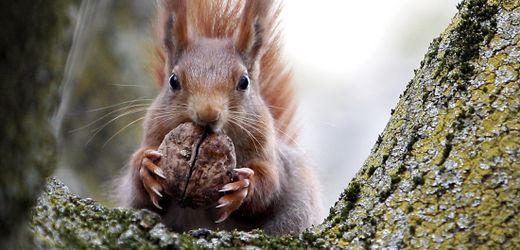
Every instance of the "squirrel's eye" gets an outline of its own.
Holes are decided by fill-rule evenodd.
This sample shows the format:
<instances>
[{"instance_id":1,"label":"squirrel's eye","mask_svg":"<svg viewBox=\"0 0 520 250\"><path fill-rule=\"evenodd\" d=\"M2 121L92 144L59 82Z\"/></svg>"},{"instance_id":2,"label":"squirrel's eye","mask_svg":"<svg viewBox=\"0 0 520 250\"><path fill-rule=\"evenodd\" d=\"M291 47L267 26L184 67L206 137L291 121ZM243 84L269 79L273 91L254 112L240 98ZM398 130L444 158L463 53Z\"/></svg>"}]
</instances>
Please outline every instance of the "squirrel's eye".
<instances>
[{"instance_id":1,"label":"squirrel's eye","mask_svg":"<svg viewBox=\"0 0 520 250\"><path fill-rule=\"evenodd\" d=\"M243 75L240 79L238 83L237 88L239 90L246 90L248 88L250 81L249 77L247 75Z\"/></svg>"},{"instance_id":2,"label":"squirrel's eye","mask_svg":"<svg viewBox=\"0 0 520 250\"><path fill-rule=\"evenodd\" d=\"M169 84L172 90L179 90L181 86L180 85L179 81L176 74L174 73L170 76L169 80Z\"/></svg>"}]
</instances>

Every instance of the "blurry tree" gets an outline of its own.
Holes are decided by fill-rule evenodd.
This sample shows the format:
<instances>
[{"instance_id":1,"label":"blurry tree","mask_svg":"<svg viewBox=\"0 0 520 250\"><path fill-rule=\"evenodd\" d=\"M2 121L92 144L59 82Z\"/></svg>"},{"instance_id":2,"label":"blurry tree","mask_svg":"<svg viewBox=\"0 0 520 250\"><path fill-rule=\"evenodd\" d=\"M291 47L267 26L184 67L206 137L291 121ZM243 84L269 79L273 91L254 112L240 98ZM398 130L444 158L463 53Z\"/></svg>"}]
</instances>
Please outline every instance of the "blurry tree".
<instances>
[{"instance_id":1,"label":"blurry tree","mask_svg":"<svg viewBox=\"0 0 520 250\"><path fill-rule=\"evenodd\" d=\"M90 29L86 38L89 42L83 46L81 55L75 58L77 76L72 80L76 86L67 105L59 142L60 154L57 176L64 180L74 191L84 195L92 196L103 203L110 204L106 190L110 188L110 182L126 162L133 150L137 148L140 142L141 128L139 118L143 116L145 105L150 102L142 99L153 97L155 85L151 80L148 60L152 61L151 40L144 40L143 37L153 37L153 34L141 35L152 30L150 19L154 1L125 1L117 0L115 1L103 1L104 5L97 5L90 15L82 20L82 30Z\"/></svg>"},{"instance_id":2,"label":"blurry tree","mask_svg":"<svg viewBox=\"0 0 520 250\"><path fill-rule=\"evenodd\" d=\"M69 40L67 8L70 3L61 0L45 1L22 0L18 1L0 1L0 22L3 26L0 30L0 92L2 96L0 100L0 130L2 134L0 142L0 153L2 157L0 165L0 249L10 249L27 241L22 238L29 209L34 205L36 198L44 184L44 178L53 172L55 165L55 142L50 118L58 103L58 90Z\"/></svg>"}]
</instances>

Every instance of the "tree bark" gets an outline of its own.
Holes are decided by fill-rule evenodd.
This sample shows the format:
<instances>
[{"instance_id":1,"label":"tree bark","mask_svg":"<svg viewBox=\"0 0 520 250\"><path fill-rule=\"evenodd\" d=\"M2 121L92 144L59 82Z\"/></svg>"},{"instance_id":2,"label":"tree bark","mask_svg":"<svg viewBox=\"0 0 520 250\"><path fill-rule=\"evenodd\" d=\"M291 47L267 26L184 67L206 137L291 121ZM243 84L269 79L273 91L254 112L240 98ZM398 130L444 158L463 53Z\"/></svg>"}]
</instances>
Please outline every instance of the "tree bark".
<instances>
[{"instance_id":1,"label":"tree bark","mask_svg":"<svg viewBox=\"0 0 520 250\"><path fill-rule=\"evenodd\" d=\"M0 249L11 249L23 242L21 233L27 221L27 215L44 185L45 178L51 174L55 165L55 141L50 122L51 117L58 102L58 90L65 57L64 40L62 36L66 19L65 1L36 1L22 0L20 1L1 1L0 6L0 22L2 26L0 40L0 94L0 111L1 115L0 128L2 135L0 150L2 156L0 182Z\"/></svg>"},{"instance_id":2,"label":"tree bark","mask_svg":"<svg viewBox=\"0 0 520 250\"><path fill-rule=\"evenodd\" d=\"M324 222L300 234L281 237L268 236L260 231L236 232L197 230L187 234L172 233L161 224L157 216L144 210L108 209L88 199L82 199L69 193L63 185L52 179L33 212L31 227L35 235L34 245L48 247L147 247L154 248L177 247L200 248L256 246L264 248L354 248L358 247L423 248L467 248L474 247L520 249L519 211L520 171L520 82L518 75L520 68L520 2L513 0L465 0L459 6L459 11L446 31L433 41L420 67L402 95L389 122L362 168L343 193Z\"/></svg>"},{"instance_id":3,"label":"tree bark","mask_svg":"<svg viewBox=\"0 0 520 250\"><path fill-rule=\"evenodd\" d=\"M519 230L520 144L520 86L518 76L520 65L520 9L518 1L476 1L463 1L459 8L459 12L445 32L433 41L425 58L401 97L389 123L380 137L363 167L346 190L319 231L333 244L341 246L408 247L448 248L462 246L483 246L487 248L518 248L520 244Z\"/></svg>"}]
</instances>

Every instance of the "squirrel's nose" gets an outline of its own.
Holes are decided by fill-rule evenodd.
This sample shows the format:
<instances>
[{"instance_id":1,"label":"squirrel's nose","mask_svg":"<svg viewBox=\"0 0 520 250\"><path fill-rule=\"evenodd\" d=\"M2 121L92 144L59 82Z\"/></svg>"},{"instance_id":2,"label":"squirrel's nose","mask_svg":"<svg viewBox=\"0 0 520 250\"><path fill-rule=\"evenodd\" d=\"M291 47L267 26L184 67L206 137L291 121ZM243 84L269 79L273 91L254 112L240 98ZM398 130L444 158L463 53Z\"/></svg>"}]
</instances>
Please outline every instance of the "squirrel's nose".
<instances>
[{"instance_id":1,"label":"squirrel's nose","mask_svg":"<svg viewBox=\"0 0 520 250\"><path fill-rule=\"evenodd\" d=\"M216 108L209 105L208 105L203 108L196 111L196 122L200 125L205 126L214 124L218 122L220 118L220 112L221 111Z\"/></svg>"}]
</instances>

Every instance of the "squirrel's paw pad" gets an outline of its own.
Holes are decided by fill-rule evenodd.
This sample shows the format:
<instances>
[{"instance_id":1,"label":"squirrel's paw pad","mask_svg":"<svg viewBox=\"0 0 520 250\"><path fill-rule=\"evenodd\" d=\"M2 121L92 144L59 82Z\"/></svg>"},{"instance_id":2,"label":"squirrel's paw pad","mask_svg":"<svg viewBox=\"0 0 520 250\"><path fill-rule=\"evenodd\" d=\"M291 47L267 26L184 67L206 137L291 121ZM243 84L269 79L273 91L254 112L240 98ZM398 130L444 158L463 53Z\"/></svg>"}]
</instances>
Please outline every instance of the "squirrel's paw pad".
<instances>
[{"instance_id":1,"label":"squirrel's paw pad","mask_svg":"<svg viewBox=\"0 0 520 250\"><path fill-rule=\"evenodd\" d=\"M252 176L254 175L254 171L252 169L248 168L236 168L238 169L233 169L233 179L237 179L241 180L244 179L248 179Z\"/></svg>"}]
</instances>

